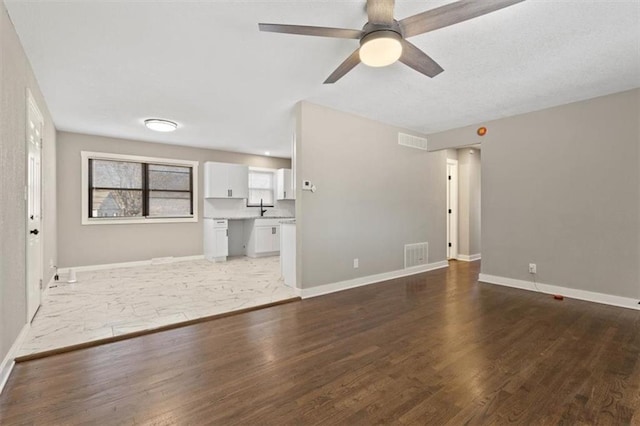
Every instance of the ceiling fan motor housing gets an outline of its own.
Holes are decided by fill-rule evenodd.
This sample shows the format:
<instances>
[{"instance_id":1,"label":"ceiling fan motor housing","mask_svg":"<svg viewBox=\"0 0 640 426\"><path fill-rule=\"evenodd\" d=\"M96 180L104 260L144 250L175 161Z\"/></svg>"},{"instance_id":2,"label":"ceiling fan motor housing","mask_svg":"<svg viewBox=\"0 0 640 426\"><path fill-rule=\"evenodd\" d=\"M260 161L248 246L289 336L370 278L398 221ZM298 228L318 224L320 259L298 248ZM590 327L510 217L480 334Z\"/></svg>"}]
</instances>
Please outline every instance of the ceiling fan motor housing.
<instances>
[{"instance_id":1,"label":"ceiling fan motor housing","mask_svg":"<svg viewBox=\"0 0 640 426\"><path fill-rule=\"evenodd\" d=\"M394 20L392 24L381 24L369 22L364 25L362 32L362 36L360 40L361 45L365 42L376 38L385 37L397 38L399 40L403 38L403 34L402 30L398 21Z\"/></svg>"}]
</instances>

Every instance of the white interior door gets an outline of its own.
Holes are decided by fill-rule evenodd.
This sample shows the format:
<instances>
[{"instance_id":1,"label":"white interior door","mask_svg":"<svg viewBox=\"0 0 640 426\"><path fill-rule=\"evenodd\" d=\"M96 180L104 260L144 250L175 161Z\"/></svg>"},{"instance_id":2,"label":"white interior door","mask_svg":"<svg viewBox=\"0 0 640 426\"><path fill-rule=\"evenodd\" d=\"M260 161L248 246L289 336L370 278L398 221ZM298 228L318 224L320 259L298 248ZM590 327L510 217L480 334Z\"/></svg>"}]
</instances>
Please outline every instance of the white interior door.
<instances>
[{"instance_id":1,"label":"white interior door","mask_svg":"<svg viewBox=\"0 0 640 426\"><path fill-rule=\"evenodd\" d=\"M26 268L27 300L27 313L29 322L33 319L41 303L41 295L43 271L43 261L41 236L42 226L42 180L41 165L42 133L44 124L42 116L31 94L27 92L27 127L26 131L27 141L27 217L26 223L27 227Z\"/></svg>"},{"instance_id":2,"label":"white interior door","mask_svg":"<svg viewBox=\"0 0 640 426\"><path fill-rule=\"evenodd\" d=\"M457 250L458 242L458 161L449 159L447 161L447 245L447 259L457 259L458 249Z\"/></svg>"}]
</instances>

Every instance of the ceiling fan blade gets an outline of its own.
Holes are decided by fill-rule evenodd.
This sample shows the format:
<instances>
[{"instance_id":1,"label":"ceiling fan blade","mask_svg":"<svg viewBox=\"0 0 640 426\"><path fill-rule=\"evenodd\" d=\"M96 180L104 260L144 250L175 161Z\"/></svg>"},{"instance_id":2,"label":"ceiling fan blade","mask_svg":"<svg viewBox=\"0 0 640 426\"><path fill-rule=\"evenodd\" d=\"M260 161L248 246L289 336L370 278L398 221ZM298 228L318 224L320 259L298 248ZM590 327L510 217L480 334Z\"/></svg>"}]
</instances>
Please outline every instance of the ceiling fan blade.
<instances>
[{"instance_id":1,"label":"ceiling fan blade","mask_svg":"<svg viewBox=\"0 0 640 426\"><path fill-rule=\"evenodd\" d=\"M339 65L335 71L325 80L323 84L333 84L354 68L354 67L360 63L359 49L357 49L343 62Z\"/></svg>"},{"instance_id":2,"label":"ceiling fan blade","mask_svg":"<svg viewBox=\"0 0 640 426\"><path fill-rule=\"evenodd\" d=\"M259 23L259 30L265 32L272 32L302 35L327 37L353 39L358 39L361 37L362 31L360 30L337 28L321 27L311 26L293 25L277 24Z\"/></svg>"},{"instance_id":3,"label":"ceiling fan blade","mask_svg":"<svg viewBox=\"0 0 640 426\"><path fill-rule=\"evenodd\" d=\"M403 32L404 37L410 37L445 27L493 12L521 2L525 0L460 0L404 19L399 22Z\"/></svg>"},{"instance_id":4,"label":"ceiling fan blade","mask_svg":"<svg viewBox=\"0 0 640 426\"><path fill-rule=\"evenodd\" d=\"M399 60L406 65L423 74L432 78L444 71L443 68L424 52L406 40L402 40L402 45L403 49L402 54Z\"/></svg>"},{"instance_id":5,"label":"ceiling fan blade","mask_svg":"<svg viewBox=\"0 0 640 426\"><path fill-rule=\"evenodd\" d=\"M369 22L383 24L392 24L394 20L394 6L395 0L367 0L367 11Z\"/></svg>"}]
</instances>

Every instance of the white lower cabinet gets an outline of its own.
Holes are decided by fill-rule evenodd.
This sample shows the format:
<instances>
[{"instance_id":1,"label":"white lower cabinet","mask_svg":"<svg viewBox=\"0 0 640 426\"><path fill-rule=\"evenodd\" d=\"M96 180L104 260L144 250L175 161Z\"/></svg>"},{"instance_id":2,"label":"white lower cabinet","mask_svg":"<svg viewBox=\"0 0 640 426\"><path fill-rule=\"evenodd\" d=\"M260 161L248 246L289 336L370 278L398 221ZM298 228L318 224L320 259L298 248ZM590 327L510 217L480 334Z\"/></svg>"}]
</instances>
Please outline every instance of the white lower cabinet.
<instances>
[{"instance_id":1,"label":"white lower cabinet","mask_svg":"<svg viewBox=\"0 0 640 426\"><path fill-rule=\"evenodd\" d=\"M272 248L272 240L273 230L276 228L262 226L258 226L254 228L255 236L254 253L264 253L273 251Z\"/></svg>"},{"instance_id":2,"label":"white lower cabinet","mask_svg":"<svg viewBox=\"0 0 640 426\"><path fill-rule=\"evenodd\" d=\"M247 220L245 226L245 234L249 235L248 241L246 246L247 252L247 256L252 257L259 257L279 254L280 248L280 219L257 219L253 220Z\"/></svg>"},{"instance_id":3,"label":"white lower cabinet","mask_svg":"<svg viewBox=\"0 0 640 426\"><path fill-rule=\"evenodd\" d=\"M229 253L228 234L228 221L221 219L204 219L204 254L206 259L212 261L225 261Z\"/></svg>"},{"instance_id":4,"label":"white lower cabinet","mask_svg":"<svg viewBox=\"0 0 640 426\"><path fill-rule=\"evenodd\" d=\"M245 255L253 258L267 256L278 255L280 251L280 219L243 219L241 225L234 221L232 232L232 256ZM216 219L204 218L204 255L207 260L215 262L225 262L230 254L229 220L224 219Z\"/></svg>"},{"instance_id":5,"label":"white lower cabinet","mask_svg":"<svg viewBox=\"0 0 640 426\"><path fill-rule=\"evenodd\" d=\"M228 228L223 229L217 228L215 231L215 249L213 254L215 258L226 257L228 256Z\"/></svg>"}]
</instances>

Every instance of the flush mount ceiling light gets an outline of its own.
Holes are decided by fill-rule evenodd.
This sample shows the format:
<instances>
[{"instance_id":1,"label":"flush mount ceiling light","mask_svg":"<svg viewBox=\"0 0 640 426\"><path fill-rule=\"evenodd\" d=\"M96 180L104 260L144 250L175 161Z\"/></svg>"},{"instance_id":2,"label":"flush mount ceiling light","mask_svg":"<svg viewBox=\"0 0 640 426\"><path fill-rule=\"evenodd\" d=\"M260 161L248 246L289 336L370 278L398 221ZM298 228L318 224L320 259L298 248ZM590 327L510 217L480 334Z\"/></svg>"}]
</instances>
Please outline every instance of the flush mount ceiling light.
<instances>
[{"instance_id":1,"label":"flush mount ceiling light","mask_svg":"<svg viewBox=\"0 0 640 426\"><path fill-rule=\"evenodd\" d=\"M148 119L144 121L145 126L151 130L162 132L171 132L176 130L178 126L177 123L168 120L160 119Z\"/></svg>"},{"instance_id":2,"label":"flush mount ceiling light","mask_svg":"<svg viewBox=\"0 0 640 426\"><path fill-rule=\"evenodd\" d=\"M402 36L396 32L383 30L374 32L367 35L361 39L359 53L360 60L366 65L373 67L382 67L390 65L396 62L402 55Z\"/></svg>"}]
</instances>

